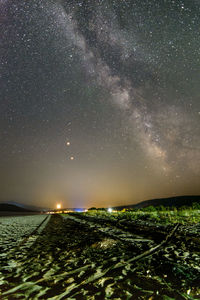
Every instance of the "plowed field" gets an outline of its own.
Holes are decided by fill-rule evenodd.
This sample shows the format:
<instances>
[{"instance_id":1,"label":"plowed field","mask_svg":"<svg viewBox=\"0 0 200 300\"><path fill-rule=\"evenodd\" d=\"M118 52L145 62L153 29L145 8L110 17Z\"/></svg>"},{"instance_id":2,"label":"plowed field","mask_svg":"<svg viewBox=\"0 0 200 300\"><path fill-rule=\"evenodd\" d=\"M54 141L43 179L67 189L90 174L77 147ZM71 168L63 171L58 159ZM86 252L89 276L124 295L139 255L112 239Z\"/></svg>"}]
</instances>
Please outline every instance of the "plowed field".
<instances>
[{"instance_id":1,"label":"plowed field","mask_svg":"<svg viewBox=\"0 0 200 300\"><path fill-rule=\"evenodd\" d=\"M199 225L194 225L192 231L196 234L189 234L191 229L178 224L162 226L144 223L121 224L110 222L101 218L94 218L79 214L71 214L69 215L36 216L35 220L29 231L24 230L29 227L17 224L21 230L16 242L14 233L9 233L9 221L6 230L4 218L0 219L0 230L4 227L0 248L1 252L0 261L0 283L1 299L200 299L200 246ZM18 217L18 224L20 219L25 217ZM3 241L7 241L5 248Z\"/></svg>"}]
</instances>

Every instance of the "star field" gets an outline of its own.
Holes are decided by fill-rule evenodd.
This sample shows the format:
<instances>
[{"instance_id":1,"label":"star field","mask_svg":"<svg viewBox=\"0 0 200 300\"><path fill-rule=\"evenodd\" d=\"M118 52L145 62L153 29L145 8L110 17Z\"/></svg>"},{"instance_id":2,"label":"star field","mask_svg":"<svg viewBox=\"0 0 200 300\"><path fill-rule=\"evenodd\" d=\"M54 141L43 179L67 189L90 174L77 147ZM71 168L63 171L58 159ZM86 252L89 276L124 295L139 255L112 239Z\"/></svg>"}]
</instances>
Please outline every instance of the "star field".
<instances>
[{"instance_id":1,"label":"star field","mask_svg":"<svg viewBox=\"0 0 200 300\"><path fill-rule=\"evenodd\" d=\"M200 67L200 5L198 1L176 0L149 1L129 0L124 1L108 0L88 1L42 0L24 1L0 0L1 69L0 138L1 199L19 199L25 202L45 206L53 206L56 198L62 199L64 206L104 206L138 202L149 198L199 193L200 161L200 87L199 83Z\"/></svg>"}]
</instances>

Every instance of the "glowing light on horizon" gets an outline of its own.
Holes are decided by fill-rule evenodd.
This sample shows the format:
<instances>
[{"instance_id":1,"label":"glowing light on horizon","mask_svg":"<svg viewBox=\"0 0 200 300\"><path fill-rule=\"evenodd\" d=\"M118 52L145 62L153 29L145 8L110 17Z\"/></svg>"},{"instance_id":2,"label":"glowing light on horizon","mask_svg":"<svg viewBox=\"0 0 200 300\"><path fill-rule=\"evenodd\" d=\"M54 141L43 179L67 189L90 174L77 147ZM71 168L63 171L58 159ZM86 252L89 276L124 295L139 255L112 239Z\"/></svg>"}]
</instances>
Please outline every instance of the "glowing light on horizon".
<instances>
[{"instance_id":1,"label":"glowing light on horizon","mask_svg":"<svg viewBox=\"0 0 200 300\"><path fill-rule=\"evenodd\" d=\"M57 206L57 209L60 209L61 208L61 204L57 204L56 208Z\"/></svg>"},{"instance_id":2,"label":"glowing light on horizon","mask_svg":"<svg viewBox=\"0 0 200 300\"><path fill-rule=\"evenodd\" d=\"M110 213L114 210L112 208L108 208L108 212Z\"/></svg>"}]
</instances>

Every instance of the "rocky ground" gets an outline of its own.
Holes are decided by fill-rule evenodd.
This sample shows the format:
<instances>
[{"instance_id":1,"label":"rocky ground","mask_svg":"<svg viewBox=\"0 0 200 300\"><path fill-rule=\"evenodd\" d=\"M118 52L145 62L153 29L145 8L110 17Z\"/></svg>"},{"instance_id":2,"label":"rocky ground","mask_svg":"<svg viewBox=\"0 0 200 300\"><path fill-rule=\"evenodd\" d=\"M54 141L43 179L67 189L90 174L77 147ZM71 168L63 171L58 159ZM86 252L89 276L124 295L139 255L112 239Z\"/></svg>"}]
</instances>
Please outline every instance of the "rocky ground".
<instances>
[{"instance_id":1,"label":"rocky ground","mask_svg":"<svg viewBox=\"0 0 200 300\"><path fill-rule=\"evenodd\" d=\"M200 299L200 239L196 225L193 230L174 225L160 228L156 225L140 224L141 231L130 227L126 224L107 224L103 219L99 221L79 214L64 215L52 215L45 228L34 232L32 237L38 236L32 244L27 244L27 236L26 242L16 245L6 256L2 255L0 262L0 283L1 299L135 299ZM31 240L31 234L28 239Z\"/></svg>"}]
</instances>

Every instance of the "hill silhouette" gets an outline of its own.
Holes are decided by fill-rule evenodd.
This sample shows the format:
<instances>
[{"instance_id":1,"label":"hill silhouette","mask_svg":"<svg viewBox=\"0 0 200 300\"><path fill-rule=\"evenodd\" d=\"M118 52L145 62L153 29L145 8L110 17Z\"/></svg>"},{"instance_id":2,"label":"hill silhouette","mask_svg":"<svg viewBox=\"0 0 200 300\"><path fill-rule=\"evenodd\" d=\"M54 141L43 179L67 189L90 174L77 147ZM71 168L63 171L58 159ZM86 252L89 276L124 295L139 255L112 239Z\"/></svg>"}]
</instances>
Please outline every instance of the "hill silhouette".
<instances>
[{"instance_id":1,"label":"hill silhouette","mask_svg":"<svg viewBox=\"0 0 200 300\"><path fill-rule=\"evenodd\" d=\"M19 206L15 204L4 203L0 203L0 212L34 212L36 211L25 207Z\"/></svg>"},{"instance_id":2,"label":"hill silhouette","mask_svg":"<svg viewBox=\"0 0 200 300\"><path fill-rule=\"evenodd\" d=\"M113 207L114 209L121 210L125 208L126 209L132 209L130 208L137 209L144 208L150 206L157 206L172 207L176 207L178 208L182 206L189 206L191 207L194 202L195 204L195 202L200 204L200 196L198 195L194 195L196 196L180 196L164 198L155 199L147 200L141 202L136 204L129 205L125 205Z\"/></svg>"}]
</instances>

